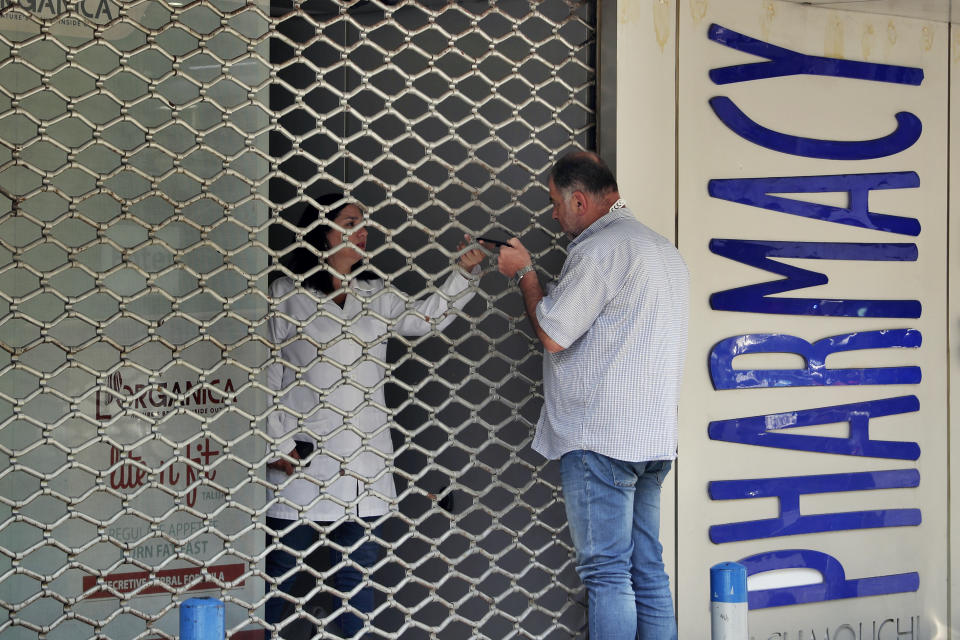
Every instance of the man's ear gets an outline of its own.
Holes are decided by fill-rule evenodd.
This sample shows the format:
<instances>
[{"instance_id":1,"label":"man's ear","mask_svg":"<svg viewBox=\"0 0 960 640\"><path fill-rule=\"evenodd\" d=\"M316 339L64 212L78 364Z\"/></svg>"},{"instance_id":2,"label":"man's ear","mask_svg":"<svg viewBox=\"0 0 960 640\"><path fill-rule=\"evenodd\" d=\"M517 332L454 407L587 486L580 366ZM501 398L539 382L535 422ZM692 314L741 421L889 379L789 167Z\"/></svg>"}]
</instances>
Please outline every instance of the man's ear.
<instances>
[{"instance_id":1,"label":"man's ear","mask_svg":"<svg viewBox=\"0 0 960 640\"><path fill-rule=\"evenodd\" d=\"M586 211L588 203L586 195L584 192L577 190L573 192L572 197L576 204L578 212L582 213Z\"/></svg>"}]
</instances>

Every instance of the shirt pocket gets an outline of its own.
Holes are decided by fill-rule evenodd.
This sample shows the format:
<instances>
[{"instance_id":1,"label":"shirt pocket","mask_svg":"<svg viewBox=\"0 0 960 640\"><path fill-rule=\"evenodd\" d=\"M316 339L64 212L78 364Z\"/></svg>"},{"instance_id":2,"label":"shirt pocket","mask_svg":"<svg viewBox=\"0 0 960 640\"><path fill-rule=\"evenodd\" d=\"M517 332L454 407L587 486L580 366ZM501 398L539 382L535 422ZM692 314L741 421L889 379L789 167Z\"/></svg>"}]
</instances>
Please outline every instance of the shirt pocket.
<instances>
[{"instance_id":1,"label":"shirt pocket","mask_svg":"<svg viewBox=\"0 0 960 640\"><path fill-rule=\"evenodd\" d=\"M555 398L560 420L567 424L581 425L584 412L584 375L583 367L570 351L566 350L546 357L554 358L552 363L553 375L553 389L546 392Z\"/></svg>"}]
</instances>

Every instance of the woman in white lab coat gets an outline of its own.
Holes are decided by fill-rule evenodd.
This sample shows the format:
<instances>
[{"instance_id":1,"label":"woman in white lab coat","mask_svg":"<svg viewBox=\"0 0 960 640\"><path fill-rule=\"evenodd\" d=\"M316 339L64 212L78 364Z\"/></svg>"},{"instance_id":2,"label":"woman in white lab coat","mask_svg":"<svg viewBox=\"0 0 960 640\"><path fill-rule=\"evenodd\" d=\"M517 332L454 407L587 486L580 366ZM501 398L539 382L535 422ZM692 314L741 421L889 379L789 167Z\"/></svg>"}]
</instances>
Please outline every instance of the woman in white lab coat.
<instances>
[{"instance_id":1,"label":"woman in white lab coat","mask_svg":"<svg viewBox=\"0 0 960 640\"><path fill-rule=\"evenodd\" d=\"M349 549L363 539L332 579L335 590L348 595L350 608L338 618L344 637L354 637L364 624L354 612L369 613L373 608L373 591L359 567L371 567L381 556L373 523L387 513L397 493L392 472L393 450L384 393L388 333L417 336L446 327L454 318L448 307L462 308L472 296L471 280L476 277L485 254L480 248L466 251L436 294L412 303L385 287L383 281L360 270L367 241L363 210L336 194L320 201L331 208L325 215L334 225L319 225L304 238L327 258L304 280L302 289L288 276L275 280L270 289L275 308L268 327L281 357L267 369L267 385L281 396L280 403L268 418L267 430L280 454L268 463L267 480L278 489L269 492L268 527L278 534L280 546L268 552L265 568L273 586L289 596L298 574L298 558L288 551L311 552L328 542ZM279 595L267 600L265 618L270 625L283 625L294 608L293 602ZM331 545L331 567L343 561L340 552Z\"/></svg>"}]
</instances>

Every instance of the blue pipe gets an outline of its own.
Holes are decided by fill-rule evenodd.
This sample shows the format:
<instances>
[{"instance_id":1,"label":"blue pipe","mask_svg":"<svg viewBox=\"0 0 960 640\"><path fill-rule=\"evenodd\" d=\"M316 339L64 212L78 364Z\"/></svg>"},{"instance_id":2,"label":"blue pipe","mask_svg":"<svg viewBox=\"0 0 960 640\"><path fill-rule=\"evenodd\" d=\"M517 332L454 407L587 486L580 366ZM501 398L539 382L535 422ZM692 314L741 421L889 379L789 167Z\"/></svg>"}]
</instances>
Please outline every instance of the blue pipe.
<instances>
[{"instance_id":1,"label":"blue pipe","mask_svg":"<svg viewBox=\"0 0 960 640\"><path fill-rule=\"evenodd\" d=\"M180 610L180 640L225 640L224 605L222 601L215 598L205 597L201 598L192 598L182 602Z\"/></svg>"}]
</instances>

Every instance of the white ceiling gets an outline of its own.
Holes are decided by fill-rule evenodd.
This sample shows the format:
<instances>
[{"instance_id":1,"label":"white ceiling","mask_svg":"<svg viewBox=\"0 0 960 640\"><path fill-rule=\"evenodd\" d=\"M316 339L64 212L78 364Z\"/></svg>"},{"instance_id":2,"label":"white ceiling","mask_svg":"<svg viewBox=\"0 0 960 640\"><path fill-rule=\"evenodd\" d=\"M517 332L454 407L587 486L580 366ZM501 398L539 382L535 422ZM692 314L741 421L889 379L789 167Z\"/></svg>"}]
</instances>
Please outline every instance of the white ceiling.
<instances>
[{"instance_id":1,"label":"white ceiling","mask_svg":"<svg viewBox=\"0 0 960 640\"><path fill-rule=\"evenodd\" d=\"M797 4L814 5L827 8L866 12L916 18L944 22L955 21L960 22L960 0L810 0L786 0Z\"/></svg>"}]
</instances>

